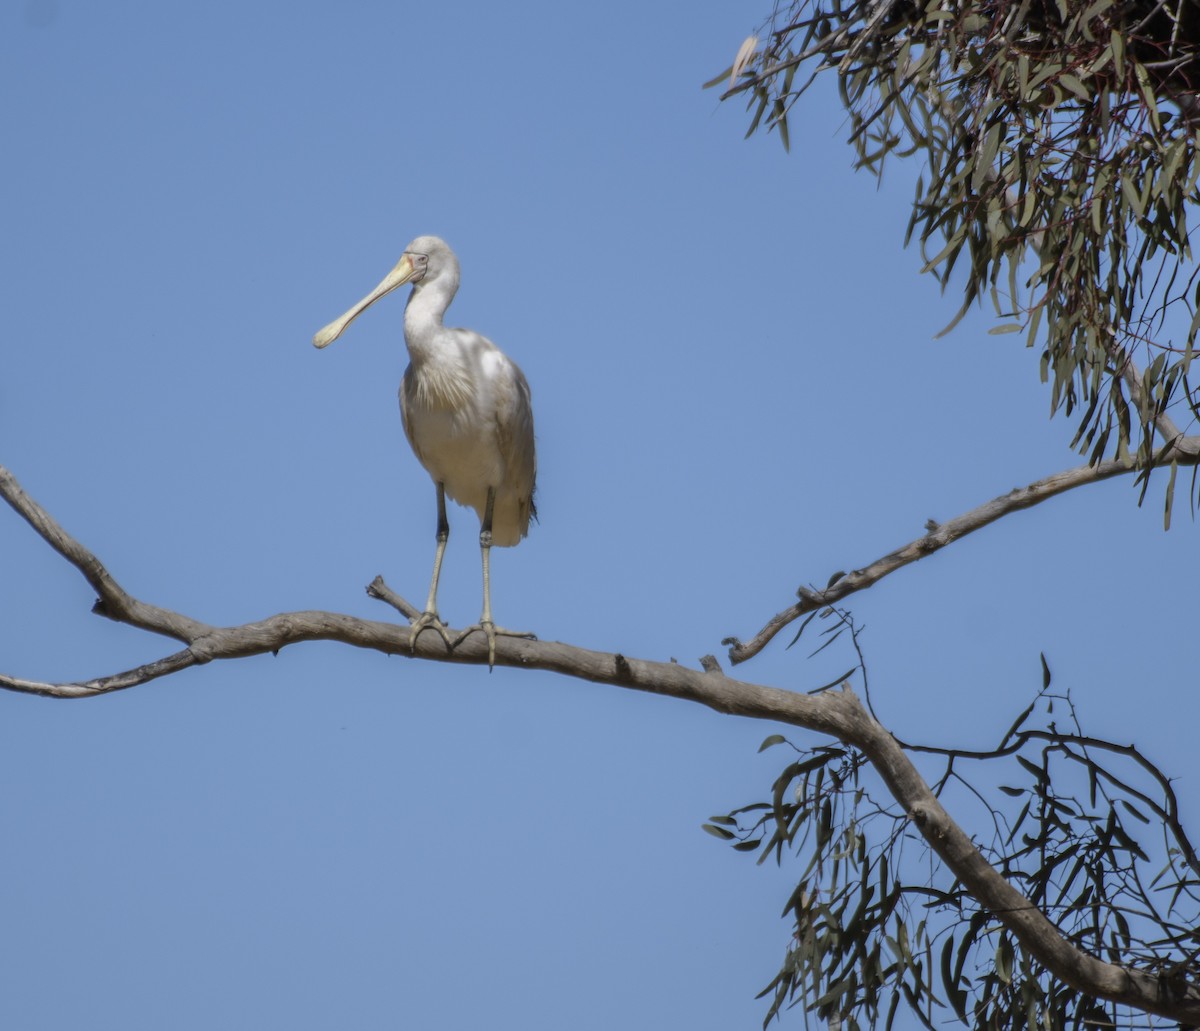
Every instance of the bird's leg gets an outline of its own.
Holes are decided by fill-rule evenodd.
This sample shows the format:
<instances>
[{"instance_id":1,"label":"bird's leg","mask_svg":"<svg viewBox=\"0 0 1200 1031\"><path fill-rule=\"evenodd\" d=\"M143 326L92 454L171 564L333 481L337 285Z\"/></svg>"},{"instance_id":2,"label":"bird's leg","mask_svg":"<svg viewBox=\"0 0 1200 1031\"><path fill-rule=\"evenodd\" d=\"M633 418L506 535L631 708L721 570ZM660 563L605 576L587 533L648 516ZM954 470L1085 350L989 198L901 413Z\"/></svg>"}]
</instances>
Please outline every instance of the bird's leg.
<instances>
[{"instance_id":1,"label":"bird's leg","mask_svg":"<svg viewBox=\"0 0 1200 1031\"><path fill-rule=\"evenodd\" d=\"M410 649L414 652L419 634L430 627L438 631L449 648L453 647L450 637L437 611L436 599L442 563L449 534L449 526L446 514L444 484L437 483L437 506L438 512L437 535L437 547L429 595L423 613L411 622Z\"/></svg>"},{"instance_id":2,"label":"bird's leg","mask_svg":"<svg viewBox=\"0 0 1200 1031\"><path fill-rule=\"evenodd\" d=\"M479 623L463 630L454 641L454 648L477 629L484 632L488 640L488 657L489 671L494 665L495 639L497 635L531 639L536 639L532 633L513 631L495 625L492 619L490 599L490 551L492 544L492 533L491 529L495 497L495 489L489 486L487 496L484 517L481 524L480 539L483 586L483 604L482 613Z\"/></svg>"}]
</instances>

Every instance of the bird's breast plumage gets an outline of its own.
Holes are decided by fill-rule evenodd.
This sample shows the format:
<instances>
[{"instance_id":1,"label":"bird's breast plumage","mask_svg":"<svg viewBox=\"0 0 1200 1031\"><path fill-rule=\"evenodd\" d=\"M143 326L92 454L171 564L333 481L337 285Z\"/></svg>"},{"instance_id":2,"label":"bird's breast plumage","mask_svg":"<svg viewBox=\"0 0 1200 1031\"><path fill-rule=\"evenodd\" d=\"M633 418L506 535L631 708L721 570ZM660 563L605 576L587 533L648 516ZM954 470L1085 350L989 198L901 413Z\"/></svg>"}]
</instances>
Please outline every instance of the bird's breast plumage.
<instances>
[{"instance_id":1,"label":"bird's breast plumage","mask_svg":"<svg viewBox=\"0 0 1200 1031\"><path fill-rule=\"evenodd\" d=\"M528 531L536 471L532 417L528 386L520 369L487 339L471 331L438 327L415 346L409 340L411 360L399 392L405 432L417 457L436 482L442 483L451 499L475 509L482 520L489 486L496 491L493 519L493 543L503 546L515 545Z\"/></svg>"}]
</instances>

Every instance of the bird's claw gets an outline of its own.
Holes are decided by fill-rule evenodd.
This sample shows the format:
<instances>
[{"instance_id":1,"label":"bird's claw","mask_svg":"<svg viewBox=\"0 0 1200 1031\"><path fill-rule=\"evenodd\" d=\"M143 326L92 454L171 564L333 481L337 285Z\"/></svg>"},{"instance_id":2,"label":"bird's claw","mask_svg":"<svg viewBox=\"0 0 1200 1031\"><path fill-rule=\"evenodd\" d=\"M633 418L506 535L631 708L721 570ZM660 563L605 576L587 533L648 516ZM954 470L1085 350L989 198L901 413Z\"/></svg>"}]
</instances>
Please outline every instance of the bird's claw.
<instances>
[{"instance_id":1,"label":"bird's claw","mask_svg":"<svg viewBox=\"0 0 1200 1031\"><path fill-rule=\"evenodd\" d=\"M534 633L515 631L496 626L492 621L482 621L461 631L450 647L455 648L464 640L476 631L483 632L488 638L488 660L489 670L494 667L495 649L496 636L505 636L530 640L537 640Z\"/></svg>"},{"instance_id":2,"label":"bird's claw","mask_svg":"<svg viewBox=\"0 0 1200 1031\"><path fill-rule=\"evenodd\" d=\"M410 651L415 652L418 637L424 630L432 628L439 633L449 650L453 649L457 641L452 641L444 623L436 611L428 610L410 622Z\"/></svg>"}]
</instances>

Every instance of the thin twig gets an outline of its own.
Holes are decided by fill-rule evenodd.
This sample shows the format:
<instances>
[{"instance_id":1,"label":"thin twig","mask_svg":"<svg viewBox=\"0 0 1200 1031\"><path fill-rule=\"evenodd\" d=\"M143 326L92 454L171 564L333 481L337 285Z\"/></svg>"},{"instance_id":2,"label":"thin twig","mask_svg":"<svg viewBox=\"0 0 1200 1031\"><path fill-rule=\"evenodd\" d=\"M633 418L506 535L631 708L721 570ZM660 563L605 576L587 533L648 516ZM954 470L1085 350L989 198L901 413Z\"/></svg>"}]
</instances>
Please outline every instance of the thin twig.
<instances>
[{"instance_id":1,"label":"thin twig","mask_svg":"<svg viewBox=\"0 0 1200 1031\"><path fill-rule=\"evenodd\" d=\"M140 685L197 664L201 661L189 648L125 672L82 682L52 683L28 680L0 674L0 687L17 692L64 699L96 696Z\"/></svg>"},{"instance_id":2,"label":"thin twig","mask_svg":"<svg viewBox=\"0 0 1200 1031\"><path fill-rule=\"evenodd\" d=\"M422 611L392 590L385 582L382 576L377 576L366 589L368 595L373 598L381 600L390 605L402 614L411 622L420 618Z\"/></svg>"}]
</instances>

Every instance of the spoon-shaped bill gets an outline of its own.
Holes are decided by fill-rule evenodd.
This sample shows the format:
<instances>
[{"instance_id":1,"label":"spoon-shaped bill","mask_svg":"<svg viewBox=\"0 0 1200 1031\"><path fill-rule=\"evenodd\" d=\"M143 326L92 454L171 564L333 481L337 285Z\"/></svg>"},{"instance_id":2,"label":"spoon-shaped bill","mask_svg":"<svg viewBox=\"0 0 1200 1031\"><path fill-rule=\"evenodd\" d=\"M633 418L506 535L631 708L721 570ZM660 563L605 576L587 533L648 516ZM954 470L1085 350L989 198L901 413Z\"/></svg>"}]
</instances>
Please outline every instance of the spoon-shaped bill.
<instances>
[{"instance_id":1,"label":"spoon-shaped bill","mask_svg":"<svg viewBox=\"0 0 1200 1031\"><path fill-rule=\"evenodd\" d=\"M324 348L338 338L356 317L377 300L399 287L412 280L417 271L410 256L405 254L393 269L371 292L342 315L321 329L313 338L313 345L318 348Z\"/></svg>"}]
</instances>

